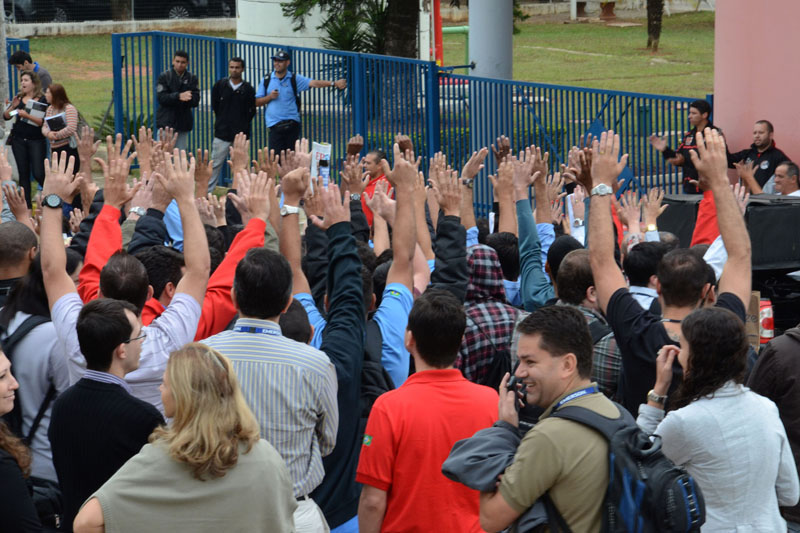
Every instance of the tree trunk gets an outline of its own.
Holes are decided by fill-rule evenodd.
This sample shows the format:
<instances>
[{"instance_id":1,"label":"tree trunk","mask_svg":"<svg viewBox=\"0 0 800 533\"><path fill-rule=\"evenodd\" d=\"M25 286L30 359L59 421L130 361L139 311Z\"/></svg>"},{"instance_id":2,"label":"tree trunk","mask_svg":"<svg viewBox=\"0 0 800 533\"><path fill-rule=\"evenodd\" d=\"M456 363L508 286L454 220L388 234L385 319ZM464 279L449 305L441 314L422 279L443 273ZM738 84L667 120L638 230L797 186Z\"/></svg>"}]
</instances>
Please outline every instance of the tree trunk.
<instances>
[{"instance_id":1,"label":"tree trunk","mask_svg":"<svg viewBox=\"0 0 800 533\"><path fill-rule=\"evenodd\" d=\"M131 0L111 0L111 6L112 20L119 21L125 21L132 20Z\"/></svg>"},{"instance_id":2,"label":"tree trunk","mask_svg":"<svg viewBox=\"0 0 800 533\"><path fill-rule=\"evenodd\" d=\"M417 28L419 12L419 6L418 2L406 0L389 0L386 9L386 54L400 57L417 58Z\"/></svg>"},{"instance_id":3,"label":"tree trunk","mask_svg":"<svg viewBox=\"0 0 800 533\"><path fill-rule=\"evenodd\" d=\"M647 0L648 41L647 48L652 50L654 52L658 51L658 47L659 43L662 26L662 19L664 4L664 0Z\"/></svg>"}]
</instances>

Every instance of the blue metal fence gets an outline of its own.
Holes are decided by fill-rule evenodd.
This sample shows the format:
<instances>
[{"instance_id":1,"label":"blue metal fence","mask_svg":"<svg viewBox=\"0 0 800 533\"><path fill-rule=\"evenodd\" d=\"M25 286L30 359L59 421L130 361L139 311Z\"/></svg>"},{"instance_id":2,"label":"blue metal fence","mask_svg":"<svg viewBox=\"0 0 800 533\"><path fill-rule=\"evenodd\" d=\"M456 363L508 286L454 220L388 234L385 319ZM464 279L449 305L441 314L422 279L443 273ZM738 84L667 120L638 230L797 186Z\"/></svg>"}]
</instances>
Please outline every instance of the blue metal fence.
<instances>
[{"instance_id":1,"label":"blue metal fence","mask_svg":"<svg viewBox=\"0 0 800 533\"><path fill-rule=\"evenodd\" d=\"M7 58L17 50L30 51L29 47L29 43L28 39L6 38L6 50ZM19 92L19 78L17 74L16 67L8 63L7 67L9 84L9 94L8 98L11 99Z\"/></svg>"},{"instance_id":2,"label":"blue metal fence","mask_svg":"<svg viewBox=\"0 0 800 533\"><path fill-rule=\"evenodd\" d=\"M658 185L673 193L679 190L679 170L667 164L646 140L651 133L666 135L674 144L688 128L688 107L693 98L688 98L489 79L454 74L432 62L384 56L302 48L162 32L148 32L112 35L116 131L131 135L143 124L153 127L156 107L155 82L160 72L170 67L173 53L181 48L190 54L190 70L200 78L201 104L194 112L195 125L189 141L191 147L211 148L214 118L210 106L210 90L216 80L227 76L228 59L235 56L244 58L246 65L244 78L256 87L271 70L270 56L278 49L288 49L292 56L291 70L315 79L347 78L347 90L317 89L302 93L303 135L314 141L332 143L334 160L343 158L348 137L359 132L365 137L365 149L389 149L394 135L403 132L413 139L418 154L427 157L442 149L453 167L460 169L474 149L491 144L501 133L510 137L513 151L534 143L550 152L553 171L566 160L569 147L579 144L584 134L611 128L622 135L622 149L630 154L628 178L632 186L643 189ZM262 110L254 120L251 143L253 153L268 143ZM481 180L476 191L476 208L483 215L491 208L492 196L488 180ZM494 161L488 160L486 173L494 171Z\"/></svg>"}]
</instances>

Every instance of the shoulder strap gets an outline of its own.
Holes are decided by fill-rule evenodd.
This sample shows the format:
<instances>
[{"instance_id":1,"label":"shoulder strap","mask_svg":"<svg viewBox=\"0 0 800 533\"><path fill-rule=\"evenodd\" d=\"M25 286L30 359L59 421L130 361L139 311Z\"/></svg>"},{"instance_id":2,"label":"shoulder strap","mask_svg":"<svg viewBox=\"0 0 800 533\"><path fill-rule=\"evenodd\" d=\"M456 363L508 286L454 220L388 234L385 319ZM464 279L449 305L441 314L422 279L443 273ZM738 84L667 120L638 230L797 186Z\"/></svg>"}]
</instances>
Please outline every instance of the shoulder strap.
<instances>
[{"instance_id":1,"label":"shoulder strap","mask_svg":"<svg viewBox=\"0 0 800 533\"><path fill-rule=\"evenodd\" d=\"M545 507L547 518L547 524L548 528L551 533L572 533L572 532L565 520L556 507L549 495L549 492L545 492L542 496L541 499Z\"/></svg>"},{"instance_id":2,"label":"shoulder strap","mask_svg":"<svg viewBox=\"0 0 800 533\"><path fill-rule=\"evenodd\" d=\"M296 75L292 72L290 77L290 81L295 97L296 104L298 109L298 113L300 110L300 95L297 88L296 77Z\"/></svg>"},{"instance_id":3,"label":"shoulder strap","mask_svg":"<svg viewBox=\"0 0 800 533\"><path fill-rule=\"evenodd\" d=\"M11 359L13 350L20 341L33 329L39 325L50 321L50 319L46 317L38 315L31 315L22 322L15 330L13 334L9 336L0 343L7 357Z\"/></svg>"},{"instance_id":4,"label":"shoulder strap","mask_svg":"<svg viewBox=\"0 0 800 533\"><path fill-rule=\"evenodd\" d=\"M382 334L378 324L375 320L371 319L367 321L366 328L365 353L367 360L375 362L380 364L382 357Z\"/></svg>"},{"instance_id":5,"label":"shoulder strap","mask_svg":"<svg viewBox=\"0 0 800 533\"><path fill-rule=\"evenodd\" d=\"M614 435L621 429L636 424L636 422L627 410L614 402L615 406L620 410L621 416L615 419L606 417L587 408L576 406L566 406L553 412L551 416L569 420L583 424L597 431L603 435L610 441Z\"/></svg>"},{"instance_id":6,"label":"shoulder strap","mask_svg":"<svg viewBox=\"0 0 800 533\"><path fill-rule=\"evenodd\" d=\"M589 328L592 339L592 343L595 344L612 332L612 328L606 324L604 324L601 320L597 319L589 324Z\"/></svg>"},{"instance_id":7,"label":"shoulder strap","mask_svg":"<svg viewBox=\"0 0 800 533\"><path fill-rule=\"evenodd\" d=\"M51 384L32 424L27 435L24 437L23 442L28 446L30 446L34 435L40 424L43 417L56 394L56 390L53 384Z\"/></svg>"}]
</instances>

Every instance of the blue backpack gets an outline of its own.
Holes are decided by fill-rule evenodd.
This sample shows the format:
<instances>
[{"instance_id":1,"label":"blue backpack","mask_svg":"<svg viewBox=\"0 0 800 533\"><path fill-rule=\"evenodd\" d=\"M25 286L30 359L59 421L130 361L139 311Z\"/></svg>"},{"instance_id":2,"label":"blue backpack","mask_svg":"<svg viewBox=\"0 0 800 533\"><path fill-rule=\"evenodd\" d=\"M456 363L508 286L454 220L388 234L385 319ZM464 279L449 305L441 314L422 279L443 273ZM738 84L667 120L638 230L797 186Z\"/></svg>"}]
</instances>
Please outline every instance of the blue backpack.
<instances>
[{"instance_id":1,"label":"blue backpack","mask_svg":"<svg viewBox=\"0 0 800 533\"><path fill-rule=\"evenodd\" d=\"M700 488L695 481L685 470L666 458L661 450L661 438L656 436L652 439L638 427L630 414L622 406L617 405L623 415L616 419L608 418L588 409L576 406L566 406L554 412L551 416L572 420L592 428L604 436L609 442L609 483L603 505L603 533L700 532L700 527L705 521L705 504ZM547 495L544 499L550 532L570 532L569 528Z\"/></svg>"}]
</instances>

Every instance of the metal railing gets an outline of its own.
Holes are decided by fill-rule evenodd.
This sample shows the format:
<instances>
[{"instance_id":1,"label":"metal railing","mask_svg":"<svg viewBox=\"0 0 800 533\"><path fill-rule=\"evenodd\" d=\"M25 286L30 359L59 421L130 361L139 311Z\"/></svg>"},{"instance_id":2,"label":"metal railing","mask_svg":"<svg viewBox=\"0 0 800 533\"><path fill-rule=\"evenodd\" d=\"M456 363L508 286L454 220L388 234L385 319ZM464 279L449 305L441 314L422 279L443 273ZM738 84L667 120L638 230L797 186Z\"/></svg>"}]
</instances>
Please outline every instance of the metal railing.
<instances>
[{"instance_id":1,"label":"metal railing","mask_svg":"<svg viewBox=\"0 0 800 533\"><path fill-rule=\"evenodd\" d=\"M679 191L679 169L667 164L647 141L652 132L668 137L673 147L688 129L688 107L693 98L678 97L480 78L453 74L451 69L437 67L434 62L375 55L283 46L163 32L148 32L112 35L116 131L131 135L143 124L153 127L156 107L155 83L159 73L170 67L173 52L181 48L190 54L189 70L199 77L201 104L194 110L195 124L189 142L191 147L211 148L214 118L210 106L210 89L217 80L226 76L228 59L237 56L245 58L245 77L255 88L271 70L270 56L278 49L287 49L292 55L291 70L315 79L347 78L347 90L315 89L302 93L302 133L313 141L332 143L334 161L343 158L348 137L359 132L365 137L365 150L390 148L393 136L399 132L409 135L427 167L427 158L442 149L453 167L460 169L474 149L491 144L501 134L509 136L514 152L533 143L551 153L551 171L565 163L570 146L578 145L587 133L597 134L608 128L621 134L623 151L630 153L625 185L641 190L657 185L672 193ZM492 192L487 180L481 180L476 190L476 209L485 215L492 206ZM262 109L253 121L251 151L268 144ZM494 172L494 160L488 159L486 172Z\"/></svg>"},{"instance_id":2,"label":"metal railing","mask_svg":"<svg viewBox=\"0 0 800 533\"><path fill-rule=\"evenodd\" d=\"M22 50L28 52L30 51L28 39L10 38L6 38L6 50L7 58L11 56L15 51ZM7 66L9 85L9 93L8 98L11 99L19 92L19 78L17 70L15 66L9 63Z\"/></svg>"}]
</instances>

